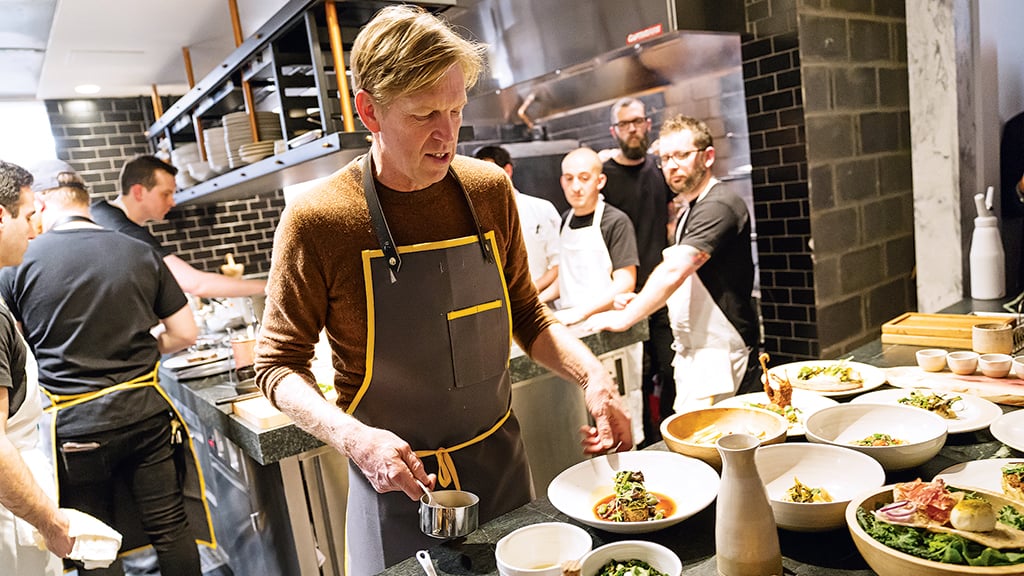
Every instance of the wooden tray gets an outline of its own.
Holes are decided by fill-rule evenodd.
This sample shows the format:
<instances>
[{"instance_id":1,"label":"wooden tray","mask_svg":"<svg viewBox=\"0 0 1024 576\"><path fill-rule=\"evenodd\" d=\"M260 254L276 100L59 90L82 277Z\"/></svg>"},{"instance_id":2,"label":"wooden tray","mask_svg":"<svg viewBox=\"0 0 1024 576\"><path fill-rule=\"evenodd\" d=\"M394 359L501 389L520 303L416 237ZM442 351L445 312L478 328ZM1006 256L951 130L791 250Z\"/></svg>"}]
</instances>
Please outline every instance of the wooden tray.
<instances>
[{"instance_id":1,"label":"wooden tray","mask_svg":"<svg viewBox=\"0 0 1024 576\"><path fill-rule=\"evenodd\" d=\"M881 338L883 343L966 349L972 349L972 327L978 324L1002 324L1013 325L1017 319L1010 317L1001 317L949 314L928 314L916 312L907 312L883 324Z\"/></svg>"}]
</instances>

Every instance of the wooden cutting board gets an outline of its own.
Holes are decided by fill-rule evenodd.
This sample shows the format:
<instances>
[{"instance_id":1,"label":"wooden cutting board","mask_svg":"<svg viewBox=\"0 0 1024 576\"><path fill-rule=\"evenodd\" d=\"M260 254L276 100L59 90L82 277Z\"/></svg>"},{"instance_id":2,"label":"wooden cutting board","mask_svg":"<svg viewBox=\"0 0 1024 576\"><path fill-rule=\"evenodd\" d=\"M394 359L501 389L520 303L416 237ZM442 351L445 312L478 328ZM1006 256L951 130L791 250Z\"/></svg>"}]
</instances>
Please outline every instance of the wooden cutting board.
<instances>
[{"instance_id":1,"label":"wooden cutting board","mask_svg":"<svg viewBox=\"0 0 1024 576\"><path fill-rule=\"evenodd\" d=\"M267 397L258 397L232 403L232 409L233 413L242 419L262 429L268 429L292 422L290 418L272 406Z\"/></svg>"},{"instance_id":2,"label":"wooden cutting board","mask_svg":"<svg viewBox=\"0 0 1024 576\"><path fill-rule=\"evenodd\" d=\"M258 397L232 403L232 412L240 418L262 429L268 429L291 423L292 419L274 407L265 396ZM337 398L337 391L331 387L324 396L333 403Z\"/></svg>"},{"instance_id":3,"label":"wooden cutting board","mask_svg":"<svg viewBox=\"0 0 1024 576\"><path fill-rule=\"evenodd\" d=\"M972 327L978 324L1014 324L1016 318L950 314L928 314L916 312L907 312L883 324L881 338L883 343L966 349L972 349Z\"/></svg>"},{"instance_id":4,"label":"wooden cutting board","mask_svg":"<svg viewBox=\"0 0 1024 576\"><path fill-rule=\"evenodd\" d=\"M1020 406L1024 406L1024 381L1012 373L1004 378L991 378L978 373L966 376L957 375L949 371L935 372L927 372L917 366L890 367L885 370L888 383L894 386L904 388L926 388L938 391L966 393L982 397L996 403Z\"/></svg>"}]
</instances>

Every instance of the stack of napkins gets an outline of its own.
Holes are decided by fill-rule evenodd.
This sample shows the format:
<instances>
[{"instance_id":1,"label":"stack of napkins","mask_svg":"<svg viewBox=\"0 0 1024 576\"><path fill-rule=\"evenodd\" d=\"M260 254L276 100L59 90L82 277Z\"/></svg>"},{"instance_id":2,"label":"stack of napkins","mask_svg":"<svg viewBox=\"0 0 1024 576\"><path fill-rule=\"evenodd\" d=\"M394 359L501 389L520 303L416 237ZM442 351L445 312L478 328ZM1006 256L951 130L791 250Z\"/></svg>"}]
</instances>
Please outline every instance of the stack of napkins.
<instances>
[{"instance_id":1,"label":"stack of napkins","mask_svg":"<svg viewBox=\"0 0 1024 576\"><path fill-rule=\"evenodd\" d=\"M122 535L118 532L100 520L88 514L75 509L62 509L69 519L69 536L74 537L75 542L68 559L82 562L86 570L108 567L116 558L121 545ZM36 544L42 549L46 549L45 542L40 533L35 531L34 536Z\"/></svg>"}]
</instances>

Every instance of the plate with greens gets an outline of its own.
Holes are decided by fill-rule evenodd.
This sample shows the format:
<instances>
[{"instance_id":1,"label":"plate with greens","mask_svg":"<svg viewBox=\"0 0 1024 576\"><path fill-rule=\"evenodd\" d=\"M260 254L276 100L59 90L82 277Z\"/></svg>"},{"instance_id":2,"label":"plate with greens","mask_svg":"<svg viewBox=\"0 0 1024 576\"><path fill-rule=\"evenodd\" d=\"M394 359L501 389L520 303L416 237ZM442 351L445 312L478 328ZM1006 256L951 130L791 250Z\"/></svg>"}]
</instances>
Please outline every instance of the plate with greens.
<instances>
[{"instance_id":1,"label":"plate with greens","mask_svg":"<svg viewBox=\"0 0 1024 576\"><path fill-rule=\"evenodd\" d=\"M968 394L948 392L939 392L927 389L886 389L863 394L851 400L852 403L902 404L928 410L942 417L946 422L950 434L978 431L987 428L1003 414L1002 409L994 403L981 397Z\"/></svg>"},{"instance_id":2,"label":"plate with greens","mask_svg":"<svg viewBox=\"0 0 1024 576\"><path fill-rule=\"evenodd\" d=\"M794 388L806 390L828 397L848 397L878 388L886 382L885 372L881 369L867 364L845 360L804 361L778 365L768 370L774 379L788 378Z\"/></svg>"}]
</instances>

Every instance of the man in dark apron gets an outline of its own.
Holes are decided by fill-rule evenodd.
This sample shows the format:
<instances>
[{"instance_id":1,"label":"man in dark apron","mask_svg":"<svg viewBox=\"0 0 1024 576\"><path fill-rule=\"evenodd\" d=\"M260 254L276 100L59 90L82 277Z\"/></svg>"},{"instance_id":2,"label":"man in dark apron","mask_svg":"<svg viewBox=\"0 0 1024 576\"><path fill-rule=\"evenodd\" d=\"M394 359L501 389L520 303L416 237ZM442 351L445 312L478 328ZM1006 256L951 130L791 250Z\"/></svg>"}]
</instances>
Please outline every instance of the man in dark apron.
<instances>
[{"instance_id":1,"label":"man in dark apron","mask_svg":"<svg viewBox=\"0 0 1024 576\"><path fill-rule=\"evenodd\" d=\"M357 111L374 138L370 150L287 207L277 230L263 327L257 347L257 381L267 396L300 426L351 459L346 556L350 575L373 574L434 543L418 531L418 480L430 487L467 490L479 495L481 523L528 502L534 494L517 418L512 413L508 361L512 337L534 358L565 378L580 382L597 427L584 429L583 449L591 453L632 447L630 422L607 372L588 349L544 311L532 283L510 182L502 170L490 163L454 155L467 91L480 72L482 47L460 38L445 23L415 7L394 6L383 9L358 35L351 52ZM338 404L325 401L308 366L322 328L331 344Z\"/></svg>"},{"instance_id":2,"label":"man in dark apron","mask_svg":"<svg viewBox=\"0 0 1024 576\"><path fill-rule=\"evenodd\" d=\"M201 572L196 542L215 545L195 456L187 458L192 441L156 378L159 355L179 351L194 342L198 331L184 295L159 255L147 245L95 224L89 217L88 192L76 174L66 171L38 179L36 200L44 232L30 244L23 264L0 273L0 293L24 329L24 334L39 364L39 381L50 400L49 416L60 506L81 510L111 525L123 535L122 552L153 544L164 576L199 576ZM106 569L78 570L81 576L124 574L120 561Z\"/></svg>"}]
</instances>

